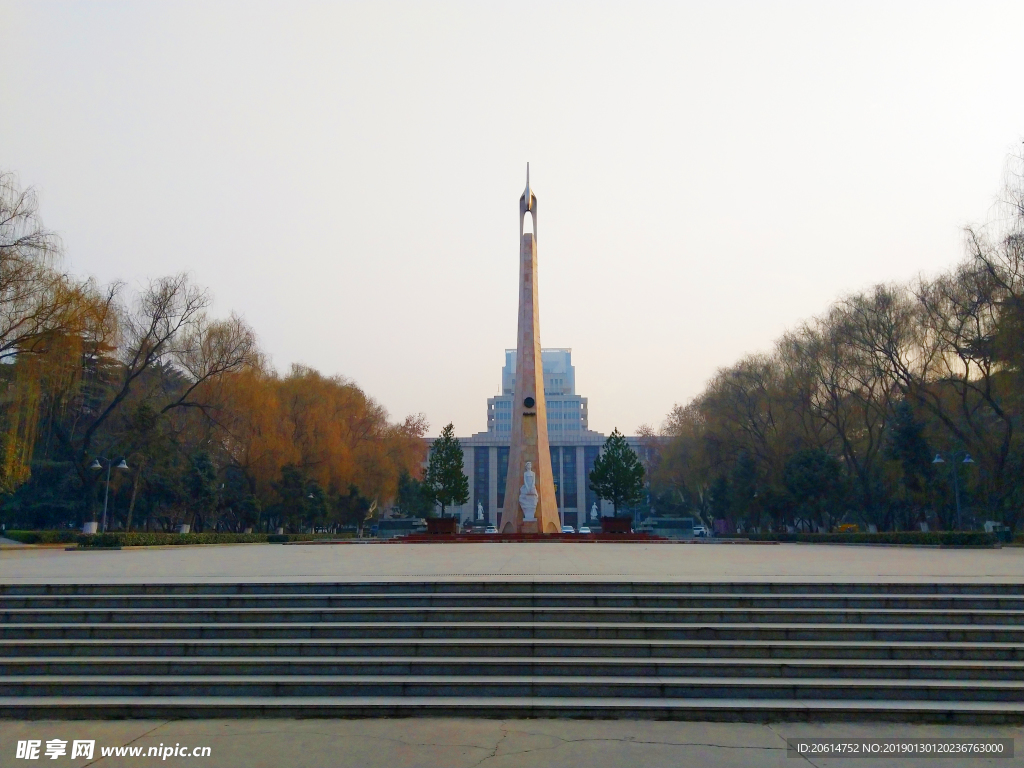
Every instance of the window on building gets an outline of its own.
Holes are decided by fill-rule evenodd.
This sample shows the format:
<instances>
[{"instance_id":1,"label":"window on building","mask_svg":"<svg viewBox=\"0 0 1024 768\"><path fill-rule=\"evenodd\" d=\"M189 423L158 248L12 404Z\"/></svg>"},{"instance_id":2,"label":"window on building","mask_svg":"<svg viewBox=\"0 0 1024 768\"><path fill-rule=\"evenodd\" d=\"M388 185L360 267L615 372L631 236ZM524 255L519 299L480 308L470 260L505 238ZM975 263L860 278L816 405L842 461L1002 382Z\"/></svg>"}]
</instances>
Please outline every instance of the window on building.
<instances>
[{"instance_id":1,"label":"window on building","mask_svg":"<svg viewBox=\"0 0 1024 768\"><path fill-rule=\"evenodd\" d=\"M561 455L561 451L560 447L554 446L550 446L550 450L552 471L555 489L555 495L559 508L561 508L560 497L559 493L561 465L560 459Z\"/></svg>"},{"instance_id":2,"label":"window on building","mask_svg":"<svg viewBox=\"0 0 1024 768\"><path fill-rule=\"evenodd\" d=\"M562 451L562 474L564 507L567 509L573 508L577 508L578 502L576 469L577 465L576 456L576 449L573 445L569 447L564 447Z\"/></svg>"},{"instance_id":3,"label":"window on building","mask_svg":"<svg viewBox=\"0 0 1024 768\"><path fill-rule=\"evenodd\" d=\"M482 504L486 520L490 522L489 493L489 447L474 447L474 497L472 502L473 518L475 519L478 503Z\"/></svg>"},{"instance_id":4,"label":"window on building","mask_svg":"<svg viewBox=\"0 0 1024 768\"><path fill-rule=\"evenodd\" d=\"M497 505L499 509L504 508L504 500L507 478L510 447L499 447L497 451Z\"/></svg>"},{"instance_id":5,"label":"window on building","mask_svg":"<svg viewBox=\"0 0 1024 768\"><path fill-rule=\"evenodd\" d=\"M589 477L600 451L599 446L586 446L584 449L584 462L585 502L586 513L589 515L592 505L598 502L597 494L590 487Z\"/></svg>"}]
</instances>

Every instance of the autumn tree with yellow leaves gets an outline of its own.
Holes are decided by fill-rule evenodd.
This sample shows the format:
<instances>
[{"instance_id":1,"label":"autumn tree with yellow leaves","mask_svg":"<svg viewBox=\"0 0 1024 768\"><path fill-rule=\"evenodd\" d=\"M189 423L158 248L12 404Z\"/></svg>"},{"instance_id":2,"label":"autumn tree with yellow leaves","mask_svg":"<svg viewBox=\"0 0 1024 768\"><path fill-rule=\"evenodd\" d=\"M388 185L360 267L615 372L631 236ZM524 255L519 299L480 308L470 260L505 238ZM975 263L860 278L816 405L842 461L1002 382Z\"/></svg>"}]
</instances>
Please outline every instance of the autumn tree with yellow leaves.
<instances>
[{"instance_id":1,"label":"autumn tree with yellow leaves","mask_svg":"<svg viewBox=\"0 0 1024 768\"><path fill-rule=\"evenodd\" d=\"M0 522L28 528L75 526L94 516L100 498L100 474L91 469L96 456L123 458L130 469L111 475L109 529L139 528L168 530L185 521L201 530L337 527L350 522L356 508L376 509L392 502L402 473L419 477L425 453L426 422L420 414L395 423L383 407L351 381L298 365L282 376L266 364L253 330L236 314L221 319L210 314L211 296L185 273L158 278L134 292L119 283L103 287L64 272L61 240L43 226L33 190L21 188L13 174L0 173L0 363L0 393ZM290 497L299 489L302 507Z\"/></svg>"}]
</instances>

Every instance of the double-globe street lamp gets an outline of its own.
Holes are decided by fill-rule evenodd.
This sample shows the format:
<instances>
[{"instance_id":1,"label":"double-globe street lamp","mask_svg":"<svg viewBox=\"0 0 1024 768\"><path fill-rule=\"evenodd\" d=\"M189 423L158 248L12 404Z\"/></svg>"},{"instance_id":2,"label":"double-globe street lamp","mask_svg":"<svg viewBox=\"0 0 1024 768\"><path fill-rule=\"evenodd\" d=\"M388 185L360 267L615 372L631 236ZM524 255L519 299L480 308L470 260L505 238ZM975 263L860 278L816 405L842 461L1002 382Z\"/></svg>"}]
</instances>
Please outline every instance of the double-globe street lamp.
<instances>
[{"instance_id":1,"label":"double-globe street lamp","mask_svg":"<svg viewBox=\"0 0 1024 768\"><path fill-rule=\"evenodd\" d=\"M955 497L957 516L957 526L958 530L962 530L960 499L958 477L958 463L967 464L975 463L968 452L954 451L948 454L948 455L954 482ZM946 462L941 453L937 452L932 464L941 464Z\"/></svg>"},{"instance_id":2,"label":"double-globe street lamp","mask_svg":"<svg viewBox=\"0 0 1024 768\"><path fill-rule=\"evenodd\" d=\"M130 469L123 457L118 464L114 465L114 460L103 457L97 457L90 466L91 471L101 470L105 467L107 470L103 512L100 532L105 532L107 523L107 516L111 467L121 470L126 470Z\"/></svg>"}]
</instances>

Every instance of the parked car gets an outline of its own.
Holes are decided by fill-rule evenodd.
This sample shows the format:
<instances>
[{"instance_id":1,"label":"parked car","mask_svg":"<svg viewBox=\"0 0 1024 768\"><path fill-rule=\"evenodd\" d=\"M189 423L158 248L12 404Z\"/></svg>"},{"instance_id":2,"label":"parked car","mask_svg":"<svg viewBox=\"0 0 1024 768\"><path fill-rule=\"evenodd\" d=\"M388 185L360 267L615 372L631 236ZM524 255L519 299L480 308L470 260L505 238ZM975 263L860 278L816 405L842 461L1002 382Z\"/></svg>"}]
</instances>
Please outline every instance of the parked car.
<instances>
[{"instance_id":1,"label":"parked car","mask_svg":"<svg viewBox=\"0 0 1024 768\"><path fill-rule=\"evenodd\" d=\"M695 537L708 537L709 533L708 529L702 525L697 525L693 527L693 532Z\"/></svg>"},{"instance_id":2,"label":"parked car","mask_svg":"<svg viewBox=\"0 0 1024 768\"><path fill-rule=\"evenodd\" d=\"M567 534L572 534L576 533L574 527L569 525L563 525L560 533Z\"/></svg>"},{"instance_id":3,"label":"parked car","mask_svg":"<svg viewBox=\"0 0 1024 768\"><path fill-rule=\"evenodd\" d=\"M485 532L485 534L497 534L498 532L495 526L487 526Z\"/></svg>"},{"instance_id":4,"label":"parked car","mask_svg":"<svg viewBox=\"0 0 1024 768\"><path fill-rule=\"evenodd\" d=\"M591 529L589 527L585 526L581 526L578 531L579 534L589 534L591 533Z\"/></svg>"}]
</instances>

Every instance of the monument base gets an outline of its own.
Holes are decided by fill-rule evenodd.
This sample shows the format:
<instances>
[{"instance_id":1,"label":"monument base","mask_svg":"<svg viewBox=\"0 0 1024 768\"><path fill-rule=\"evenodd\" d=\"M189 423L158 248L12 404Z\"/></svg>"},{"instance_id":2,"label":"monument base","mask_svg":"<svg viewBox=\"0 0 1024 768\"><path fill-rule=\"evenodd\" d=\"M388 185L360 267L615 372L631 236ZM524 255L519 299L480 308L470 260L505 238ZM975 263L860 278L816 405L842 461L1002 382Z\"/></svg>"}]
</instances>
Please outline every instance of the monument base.
<instances>
[{"instance_id":1,"label":"monument base","mask_svg":"<svg viewBox=\"0 0 1024 768\"><path fill-rule=\"evenodd\" d=\"M519 533L539 533L538 520L524 520L521 525Z\"/></svg>"},{"instance_id":2,"label":"monument base","mask_svg":"<svg viewBox=\"0 0 1024 768\"><path fill-rule=\"evenodd\" d=\"M454 518L429 518L426 520L427 526L427 533L433 535L453 535L457 533L457 520Z\"/></svg>"}]
</instances>

